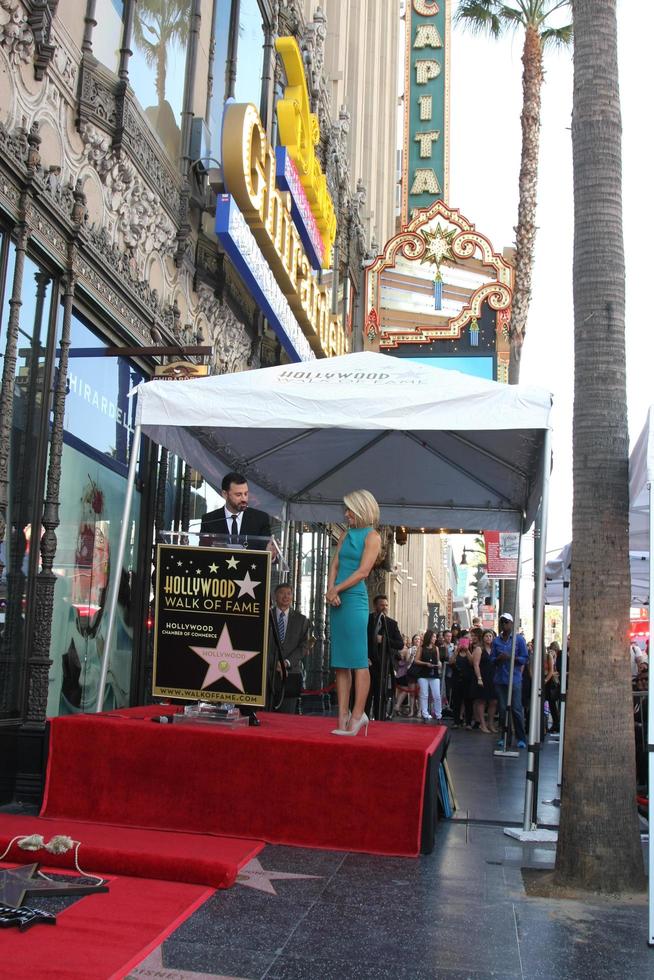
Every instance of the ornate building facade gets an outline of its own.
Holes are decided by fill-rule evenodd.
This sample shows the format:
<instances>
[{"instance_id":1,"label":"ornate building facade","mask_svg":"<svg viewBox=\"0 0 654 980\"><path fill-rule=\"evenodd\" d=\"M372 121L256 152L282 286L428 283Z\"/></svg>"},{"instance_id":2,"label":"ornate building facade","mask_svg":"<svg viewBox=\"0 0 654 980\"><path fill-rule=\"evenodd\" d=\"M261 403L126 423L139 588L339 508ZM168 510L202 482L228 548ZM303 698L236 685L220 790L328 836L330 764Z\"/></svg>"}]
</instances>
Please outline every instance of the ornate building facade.
<instances>
[{"instance_id":1,"label":"ornate building facade","mask_svg":"<svg viewBox=\"0 0 654 980\"><path fill-rule=\"evenodd\" d=\"M176 351L193 360L205 351L211 373L224 373L277 363L285 357L276 335L214 234L215 198L222 188L221 130L226 100L255 104L271 147L279 140L275 108L285 86L284 64L274 48L277 37L295 37L302 52L311 110L319 122L318 156L336 209L337 227L331 275L332 307L350 333L362 294L362 262L368 248L364 219L365 189L351 178L348 111L332 105L324 70L326 22L322 9L291 0L0 0L0 351L2 358L0 425L0 800L38 796L46 715L91 711L97 698L108 582L118 539L133 429L133 387ZM103 704L108 707L140 702L148 688L148 645L152 527L186 529L206 504L198 478L179 460L146 443L142 446L125 567L120 571L119 622Z\"/></svg>"}]
</instances>

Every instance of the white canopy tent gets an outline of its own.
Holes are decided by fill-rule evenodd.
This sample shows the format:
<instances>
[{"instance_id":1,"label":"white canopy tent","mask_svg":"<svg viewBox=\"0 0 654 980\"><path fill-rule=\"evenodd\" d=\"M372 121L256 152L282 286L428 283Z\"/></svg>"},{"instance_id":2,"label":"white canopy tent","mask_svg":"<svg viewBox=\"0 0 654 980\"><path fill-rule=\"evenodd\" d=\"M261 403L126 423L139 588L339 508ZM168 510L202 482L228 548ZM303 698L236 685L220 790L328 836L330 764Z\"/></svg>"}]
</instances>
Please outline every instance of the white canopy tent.
<instances>
[{"instance_id":1,"label":"white canopy tent","mask_svg":"<svg viewBox=\"0 0 654 980\"><path fill-rule=\"evenodd\" d=\"M546 563L545 570L545 605L551 605L562 606L564 599L564 585L570 583L571 565L571 544L569 543L557 556ZM629 556L630 566L631 594L631 603L635 606L643 606L649 603L649 551L631 551Z\"/></svg>"},{"instance_id":2,"label":"white canopy tent","mask_svg":"<svg viewBox=\"0 0 654 980\"><path fill-rule=\"evenodd\" d=\"M471 532L487 529L524 532L537 518L536 541L545 540L551 455L549 423L551 395L543 389L509 386L372 352L363 353L180 382L154 381L138 385L136 422L119 552L115 560L97 710L101 710L119 586L115 570L122 566L138 449L141 433L181 457L217 487L228 471L242 471L249 482L251 503L281 519L326 522L343 520L343 495L362 486L371 491L380 504L382 524ZM542 596L545 547L536 563L537 595ZM535 609L535 637L542 637L543 601ZM528 771L535 768L535 734L529 733ZM527 779L525 823L532 809L533 781ZM534 667L539 672L543 649L539 641L534 652Z\"/></svg>"},{"instance_id":3,"label":"white canopy tent","mask_svg":"<svg viewBox=\"0 0 654 980\"><path fill-rule=\"evenodd\" d=\"M189 462L217 487L228 470L245 472L254 504L280 518L327 522L342 519L344 493L361 486L370 489L380 502L382 523L429 528L519 530L524 511L527 527L533 521L541 493L539 460L549 420L551 397L545 390L508 386L367 351L335 358L177 383L154 381L139 385L136 419L144 434Z\"/></svg>"},{"instance_id":4,"label":"white canopy tent","mask_svg":"<svg viewBox=\"0 0 654 980\"><path fill-rule=\"evenodd\" d=\"M648 598L652 596L654 589L654 575L651 557L654 546L654 525L652 518L654 511L654 406L650 406L644 427L635 445L630 457L629 481L630 517L630 548L646 550L650 558ZM648 940L650 946L654 945L654 849L652 845L651 800L651 789L654 784L654 714L651 709L654 688L653 671L650 663L648 674L648 777L650 791L648 855L649 861L648 887L649 891ZM652 627L652 618L650 612L650 640Z\"/></svg>"}]
</instances>

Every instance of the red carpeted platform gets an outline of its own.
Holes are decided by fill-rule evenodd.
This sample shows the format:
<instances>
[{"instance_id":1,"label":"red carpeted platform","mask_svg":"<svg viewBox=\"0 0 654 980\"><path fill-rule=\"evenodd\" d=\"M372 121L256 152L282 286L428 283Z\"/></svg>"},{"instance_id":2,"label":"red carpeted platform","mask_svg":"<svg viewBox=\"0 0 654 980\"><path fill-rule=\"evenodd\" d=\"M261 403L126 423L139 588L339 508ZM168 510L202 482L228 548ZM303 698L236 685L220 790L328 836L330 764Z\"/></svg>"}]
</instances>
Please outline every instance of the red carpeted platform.
<instances>
[{"instance_id":1,"label":"red carpeted platform","mask_svg":"<svg viewBox=\"0 0 654 980\"><path fill-rule=\"evenodd\" d=\"M54 819L19 815L0 814L0 854L4 853L12 838L40 834L46 842L55 835L66 835L80 842L78 855L81 868L85 871L102 874L117 874L200 884L217 888L228 888L234 883L238 871L260 852L264 845L254 840L193 833L171 832L80 821L63 816ZM49 866L70 870L74 868L73 850L56 856L42 850L37 852L21 850L15 842L3 860L19 863L47 862Z\"/></svg>"},{"instance_id":2,"label":"red carpeted platform","mask_svg":"<svg viewBox=\"0 0 654 980\"><path fill-rule=\"evenodd\" d=\"M227 730L207 725L159 725L149 719L163 711L162 707L132 709L108 714L55 718L51 723L47 786L41 815L130 826L235 836L298 846L411 856L420 853L426 776L431 760L443 750L446 728L372 722L368 737L344 738L330 735L334 719L261 713L262 727Z\"/></svg>"},{"instance_id":3,"label":"red carpeted platform","mask_svg":"<svg viewBox=\"0 0 654 980\"><path fill-rule=\"evenodd\" d=\"M125 877L108 879L109 892L82 897L65 910L58 913L56 926L37 925L22 934L16 928L3 930L0 963L0 976L17 980L33 980L43 978L50 980L88 980L92 978L122 979L212 894L213 889L193 884ZM33 902L30 907L38 907L38 902Z\"/></svg>"}]
</instances>

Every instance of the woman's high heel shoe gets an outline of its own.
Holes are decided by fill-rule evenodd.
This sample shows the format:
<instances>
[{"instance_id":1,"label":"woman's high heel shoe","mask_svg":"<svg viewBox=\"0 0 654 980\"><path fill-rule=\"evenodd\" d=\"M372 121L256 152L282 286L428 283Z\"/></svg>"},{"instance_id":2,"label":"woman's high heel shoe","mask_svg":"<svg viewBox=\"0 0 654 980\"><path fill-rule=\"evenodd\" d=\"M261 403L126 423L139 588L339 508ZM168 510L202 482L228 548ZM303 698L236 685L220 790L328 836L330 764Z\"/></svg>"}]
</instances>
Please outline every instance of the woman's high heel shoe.
<instances>
[{"instance_id":1,"label":"woman's high heel shoe","mask_svg":"<svg viewBox=\"0 0 654 980\"><path fill-rule=\"evenodd\" d=\"M333 731L332 734L347 736L356 736L361 728L365 727L364 735L367 736L367 734L369 719L365 712L364 712L356 722L351 718L349 724L352 726L347 730L342 730L338 729Z\"/></svg>"},{"instance_id":2,"label":"woman's high heel shoe","mask_svg":"<svg viewBox=\"0 0 654 980\"><path fill-rule=\"evenodd\" d=\"M331 734L341 735L345 734L349 734L348 727L351 717L351 712L348 712L344 727L335 729L331 731Z\"/></svg>"}]
</instances>

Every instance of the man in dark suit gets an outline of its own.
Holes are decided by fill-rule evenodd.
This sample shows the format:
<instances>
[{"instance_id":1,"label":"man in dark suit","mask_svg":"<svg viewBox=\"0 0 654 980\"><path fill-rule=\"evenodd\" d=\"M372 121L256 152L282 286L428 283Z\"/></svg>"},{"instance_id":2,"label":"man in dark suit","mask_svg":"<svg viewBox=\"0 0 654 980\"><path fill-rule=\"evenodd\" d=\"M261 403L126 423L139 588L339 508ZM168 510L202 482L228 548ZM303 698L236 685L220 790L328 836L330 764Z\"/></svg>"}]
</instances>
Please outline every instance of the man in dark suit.
<instances>
[{"instance_id":1,"label":"man in dark suit","mask_svg":"<svg viewBox=\"0 0 654 980\"><path fill-rule=\"evenodd\" d=\"M209 512L202 517L200 531L200 545L210 545L214 543L211 538L207 538L203 535L217 535L226 536L231 544L245 543L248 536L271 538L270 517L264 512L248 507L249 490L246 478L241 473L229 472L222 480L221 488L225 503L224 507ZM240 704L241 713L250 717L250 725L258 725L259 721L253 708Z\"/></svg>"},{"instance_id":2,"label":"man in dark suit","mask_svg":"<svg viewBox=\"0 0 654 980\"><path fill-rule=\"evenodd\" d=\"M371 681L370 693L365 712L370 716L370 709L374 712L373 716L378 719L384 719L383 706L384 698L382 670L386 678L394 676L392 669L394 657L404 648L404 641L396 621L387 616L389 603L386 595L376 595L373 601L373 612L370 613L368 623L368 653Z\"/></svg>"},{"instance_id":3,"label":"man in dark suit","mask_svg":"<svg viewBox=\"0 0 654 980\"><path fill-rule=\"evenodd\" d=\"M225 499L225 505L204 515L201 521L200 534L210 534L228 536L235 542L249 536L271 537L270 516L264 512L248 506L248 498L249 492L247 480L241 473L229 472L222 480L222 494Z\"/></svg>"},{"instance_id":4,"label":"man in dark suit","mask_svg":"<svg viewBox=\"0 0 654 980\"><path fill-rule=\"evenodd\" d=\"M278 647L271 622L271 634L269 638L268 663L268 676L273 703L276 699L274 691L278 691L282 672L281 656L286 674L285 696L279 710L289 713L295 713L299 696L304 686L304 660L311 646L312 637L310 620L298 611L292 608L293 593L290 585L281 582L276 588L271 614L280 644L281 651Z\"/></svg>"}]
</instances>

